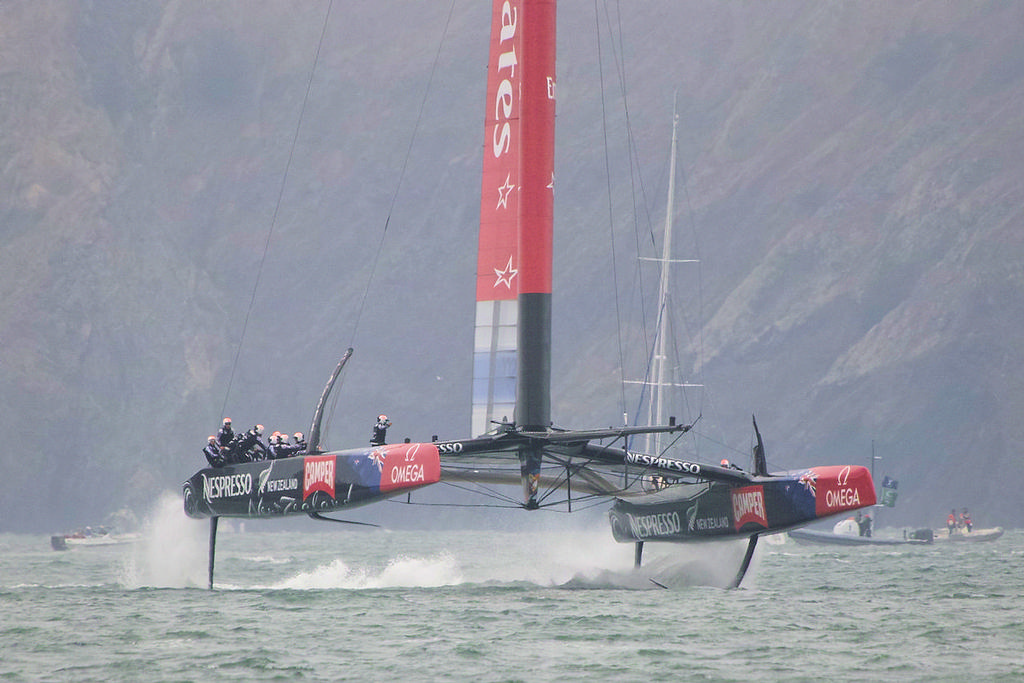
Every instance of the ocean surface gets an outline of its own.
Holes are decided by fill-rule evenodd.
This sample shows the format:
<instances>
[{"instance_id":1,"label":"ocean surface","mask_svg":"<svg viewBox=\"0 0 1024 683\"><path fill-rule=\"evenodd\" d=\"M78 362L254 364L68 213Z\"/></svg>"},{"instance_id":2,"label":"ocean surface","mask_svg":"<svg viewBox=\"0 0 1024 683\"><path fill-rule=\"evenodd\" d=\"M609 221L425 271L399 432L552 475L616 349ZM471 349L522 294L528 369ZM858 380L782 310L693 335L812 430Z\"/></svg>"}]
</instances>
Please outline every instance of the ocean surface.
<instances>
[{"instance_id":1,"label":"ocean surface","mask_svg":"<svg viewBox=\"0 0 1024 683\"><path fill-rule=\"evenodd\" d=\"M185 519L178 501L171 495L158 503L139 541L132 544L53 551L48 536L0 534L0 681L346 681L802 681L1024 681L1024 531L1009 531L996 542L860 548L797 545L792 539L760 545L751 571L740 589L723 589L740 562L744 545L735 542L697 546L646 546L644 569L632 570L632 546L613 543L607 528L565 529L563 516L553 517L551 528L531 531L384 531L310 522L286 532L272 522L223 523L218 539L215 591L206 590L207 523Z\"/></svg>"}]
</instances>

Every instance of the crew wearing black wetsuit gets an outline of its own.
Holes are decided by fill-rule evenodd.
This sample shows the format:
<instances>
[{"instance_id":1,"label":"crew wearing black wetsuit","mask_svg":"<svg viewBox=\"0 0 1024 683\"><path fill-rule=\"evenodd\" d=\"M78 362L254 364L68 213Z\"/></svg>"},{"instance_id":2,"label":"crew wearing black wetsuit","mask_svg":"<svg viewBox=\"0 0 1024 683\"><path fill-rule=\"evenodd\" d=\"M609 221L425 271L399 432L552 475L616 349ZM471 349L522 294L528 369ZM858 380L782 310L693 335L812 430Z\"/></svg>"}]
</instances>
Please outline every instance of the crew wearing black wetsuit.
<instances>
[{"instance_id":1,"label":"crew wearing black wetsuit","mask_svg":"<svg viewBox=\"0 0 1024 683\"><path fill-rule=\"evenodd\" d=\"M232 441L235 435L232 429L231 418L224 418L221 429L219 431L217 437L218 445L222 447L227 447Z\"/></svg>"},{"instance_id":2,"label":"crew wearing black wetsuit","mask_svg":"<svg viewBox=\"0 0 1024 683\"><path fill-rule=\"evenodd\" d=\"M386 444L386 433L388 428L392 424L386 415L380 414L373 429L373 436L370 442L370 446L380 446Z\"/></svg>"},{"instance_id":3,"label":"crew wearing black wetsuit","mask_svg":"<svg viewBox=\"0 0 1024 683\"><path fill-rule=\"evenodd\" d=\"M207 446L203 449L203 453L211 467L222 467L225 463L223 456L221 454L221 450L216 437L211 435L208 440Z\"/></svg>"},{"instance_id":4,"label":"crew wearing black wetsuit","mask_svg":"<svg viewBox=\"0 0 1024 683\"><path fill-rule=\"evenodd\" d=\"M243 433L236 435L229 447L230 455L234 462L244 462L265 460L267 456L267 448L260 438L263 432L263 425L257 425Z\"/></svg>"}]
</instances>

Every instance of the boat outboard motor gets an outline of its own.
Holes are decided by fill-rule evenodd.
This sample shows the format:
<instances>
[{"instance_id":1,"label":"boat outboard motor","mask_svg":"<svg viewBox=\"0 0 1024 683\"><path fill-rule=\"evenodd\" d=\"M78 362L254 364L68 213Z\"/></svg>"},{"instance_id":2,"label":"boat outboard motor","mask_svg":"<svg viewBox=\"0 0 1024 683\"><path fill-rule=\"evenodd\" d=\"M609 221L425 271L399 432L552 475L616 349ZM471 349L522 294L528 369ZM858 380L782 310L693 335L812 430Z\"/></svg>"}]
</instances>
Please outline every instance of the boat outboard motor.
<instances>
[{"instance_id":1,"label":"boat outboard motor","mask_svg":"<svg viewBox=\"0 0 1024 683\"><path fill-rule=\"evenodd\" d=\"M912 531L909 535L909 537L914 540L919 540L927 542L933 542L934 538L934 531L930 528L922 528Z\"/></svg>"}]
</instances>

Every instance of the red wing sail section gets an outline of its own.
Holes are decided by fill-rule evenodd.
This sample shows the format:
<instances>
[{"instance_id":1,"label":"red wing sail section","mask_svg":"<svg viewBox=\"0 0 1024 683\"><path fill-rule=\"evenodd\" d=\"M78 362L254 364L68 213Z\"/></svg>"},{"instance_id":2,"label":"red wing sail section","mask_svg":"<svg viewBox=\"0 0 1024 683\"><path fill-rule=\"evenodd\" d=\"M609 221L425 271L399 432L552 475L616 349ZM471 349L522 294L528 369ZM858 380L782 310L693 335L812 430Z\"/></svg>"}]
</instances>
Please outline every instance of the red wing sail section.
<instances>
[{"instance_id":1,"label":"red wing sail section","mask_svg":"<svg viewBox=\"0 0 1024 683\"><path fill-rule=\"evenodd\" d=\"M517 371L518 294L551 292L551 244L553 195L555 2L527 0L493 0L486 107L476 297L477 303L474 344L474 373L472 407L472 434L480 435L489 429L491 420L514 419Z\"/></svg>"},{"instance_id":2,"label":"red wing sail section","mask_svg":"<svg viewBox=\"0 0 1024 683\"><path fill-rule=\"evenodd\" d=\"M524 3L522 107L521 190L519 240L520 278L519 293L524 294L551 294L552 275L553 184L555 97L555 1L530 0Z\"/></svg>"}]
</instances>

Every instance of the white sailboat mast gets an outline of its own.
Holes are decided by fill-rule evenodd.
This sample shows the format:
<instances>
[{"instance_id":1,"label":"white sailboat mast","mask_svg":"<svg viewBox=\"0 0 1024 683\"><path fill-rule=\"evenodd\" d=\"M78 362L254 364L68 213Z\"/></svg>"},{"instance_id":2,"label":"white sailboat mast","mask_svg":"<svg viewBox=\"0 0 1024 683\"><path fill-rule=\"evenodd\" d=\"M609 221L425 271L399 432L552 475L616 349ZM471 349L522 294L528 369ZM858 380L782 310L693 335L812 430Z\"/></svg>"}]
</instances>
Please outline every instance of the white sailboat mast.
<instances>
[{"instance_id":1,"label":"white sailboat mast","mask_svg":"<svg viewBox=\"0 0 1024 683\"><path fill-rule=\"evenodd\" d=\"M660 259L644 259L658 261L660 266L660 275L658 297L657 327L654 352L652 358L648 385L653 390L648 406L647 420L649 425L664 424L667 399L665 392L666 388L676 386L700 386L692 384L677 384L668 379L669 367L668 347L670 312L670 289L669 266L673 263L696 263L694 259L672 259L673 226L676 168L678 116L674 102L668 192L663 237L662 251ZM660 454L662 450L662 434L647 435L646 448L648 453Z\"/></svg>"},{"instance_id":2,"label":"white sailboat mast","mask_svg":"<svg viewBox=\"0 0 1024 683\"><path fill-rule=\"evenodd\" d=\"M669 270L668 266L671 259L675 186L675 177L678 115L674 105L667 203L660 263L660 276L658 296L658 322L654 355L652 360L653 394L649 405L648 424L664 424L664 394L667 357L666 345L668 320ZM661 453L661 433L647 436L647 449L649 453Z\"/></svg>"}]
</instances>

